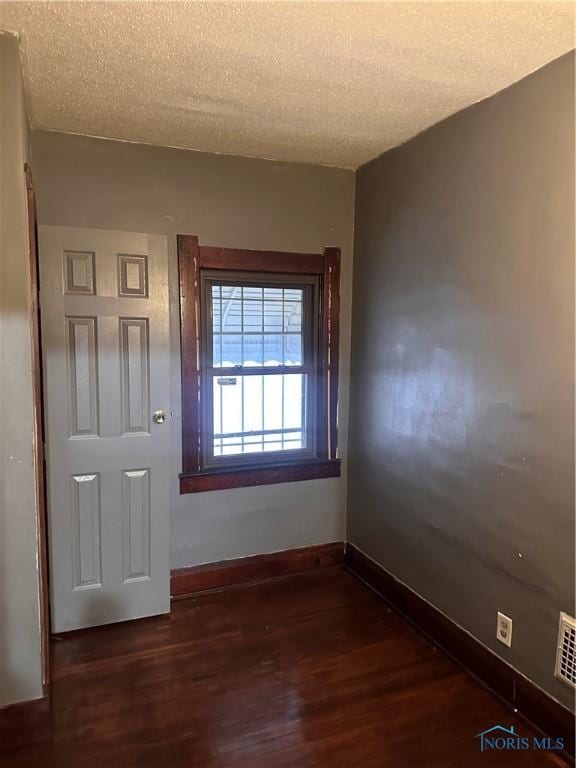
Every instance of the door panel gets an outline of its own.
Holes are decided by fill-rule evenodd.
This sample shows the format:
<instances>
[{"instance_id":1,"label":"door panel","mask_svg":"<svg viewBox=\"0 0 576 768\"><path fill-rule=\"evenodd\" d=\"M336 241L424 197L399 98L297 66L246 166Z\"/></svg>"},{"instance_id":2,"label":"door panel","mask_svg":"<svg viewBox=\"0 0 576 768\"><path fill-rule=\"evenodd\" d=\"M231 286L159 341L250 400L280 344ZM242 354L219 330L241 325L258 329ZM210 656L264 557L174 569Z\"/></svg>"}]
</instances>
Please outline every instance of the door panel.
<instances>
[{"instance_id":1,"label":"door panel","mask_svg":"<svg viewBox=\"0 0 576 768\"><path fill-rule=\"evenodd\" d=\"M169 413L169 365L167 243L163 236L59 227L40 227L41 300L45 383L52 618L52 630L58 632L169 612L169 420L158 425L151 417L156 409Z\"/></svg>"},{"instance_id":2,"label":"door panel","mask_svg":"<svg viewBox=\"0 0 576 768\"><path fill-rule=\"evenodd\" d=\"M98 436L97 358L96 337L96 318L80 318L66 317L66 336L67 368L69 376L68 386L69 412L69 437L85 435Z\"/></svg>"},{"instance_id":3,"label":"door panel","mask_svg":"<svg viewBox=\"0 0 576 768\"><path fill-rule=\"evenodd\" d=\"M101 587L101 522L100 479L99 474L71 475L71 494L70 505L71 519L70 524L72 538L71 542L74 572L73 577L73 589L90 586Z\"/></svg>"}]
</instances>

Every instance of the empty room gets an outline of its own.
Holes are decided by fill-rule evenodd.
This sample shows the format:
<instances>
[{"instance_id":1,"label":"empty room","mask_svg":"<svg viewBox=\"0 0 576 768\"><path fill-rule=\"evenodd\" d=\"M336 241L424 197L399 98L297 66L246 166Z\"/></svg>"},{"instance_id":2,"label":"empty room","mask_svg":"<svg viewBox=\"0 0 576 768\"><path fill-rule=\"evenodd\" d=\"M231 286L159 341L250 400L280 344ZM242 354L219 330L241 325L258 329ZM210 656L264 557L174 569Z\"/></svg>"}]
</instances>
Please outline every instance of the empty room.
<instances>
[{"instance_id":1,"label":"empty room","mask_svg":"<svg viewBox=\"0 0 576 768\"><path fill-rule=\"evenodd\" d=\"M576 673L575 536L575 4L571 2L391 0L371 1L0 0L0 768L491 768L574 765Z\"/></svg>"}]
</instances>

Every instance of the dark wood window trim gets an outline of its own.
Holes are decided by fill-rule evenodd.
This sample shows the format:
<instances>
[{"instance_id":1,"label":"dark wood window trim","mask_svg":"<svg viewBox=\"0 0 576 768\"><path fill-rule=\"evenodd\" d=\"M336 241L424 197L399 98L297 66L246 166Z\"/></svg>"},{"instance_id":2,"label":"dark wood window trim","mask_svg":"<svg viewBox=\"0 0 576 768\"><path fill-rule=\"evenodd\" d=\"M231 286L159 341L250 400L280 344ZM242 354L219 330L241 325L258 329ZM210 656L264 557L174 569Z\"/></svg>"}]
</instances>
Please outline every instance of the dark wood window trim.
<instances>
[{"instance_id":1,"label":"dark wood window trim","mask_svg":"<svg viewBox=\"0 0 576 768\"><path fill-rule=\"evenodd\" d=\"M177 239L180 283L182 406L182 472L180 476L180 493L187 493L340 476L340 461L337 457L337 415L338 395L340 279L340 249L333 247L325 248L323 253L311 254L261 251L200 246L197 236L179 235ZM201 437L203 433L202 414L200 305L201 301L201 270L215 270L285 274L315 275L319 277L321 302L318 404L317 409L317 459L273 466L267 465L240 468L204 469L202 465Z\"/></svg>"}]
</instances>

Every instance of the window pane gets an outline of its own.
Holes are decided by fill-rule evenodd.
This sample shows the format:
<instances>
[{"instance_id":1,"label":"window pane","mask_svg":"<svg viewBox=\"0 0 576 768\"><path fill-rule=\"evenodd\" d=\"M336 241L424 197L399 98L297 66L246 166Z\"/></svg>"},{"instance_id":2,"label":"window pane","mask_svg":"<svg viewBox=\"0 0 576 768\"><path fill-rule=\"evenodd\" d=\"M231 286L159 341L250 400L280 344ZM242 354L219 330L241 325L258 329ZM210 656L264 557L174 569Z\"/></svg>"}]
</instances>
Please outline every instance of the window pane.
<instances>
[{"instance_id":1,"label":"window pane","mask_svg":"<svg viewBox=\"0 0 576 768\"><path fill-rule=\"evenodd\" d=\"M297 301L285 299L283 310L284 332L301 333L302 319L302 300Z\"/></svg>"},{"instance_id":2,"label":"window pane","mask_svg":"<svg viewBox=\"0 0 576 768\"><path fill-rule=\"evenodd\" d=\"M213 333L220 333L221 329L220 323L221 317L221 298L217 295L215 296L213 295L212 317L213 321Z\"/></svg>"},{"instance_id":3,"label":"window pane","mask_svg":"<svg viewBox=\"0 0 576 768\"><path fill-rule=\"evenodd\" d=\"M264 359L265 365L273 366L282 365L284 357L283 346L283 334L266 334L263 336L264 354Z\"/></svg>"},{"instance_id":4,"label":"window pane","mask_svg":"<svg viewBox=\"0 0 576 768\"><path fill-rule=\"evenodd\" d=\"M283 338L284 344L283 357L285 365L301 365L303 361L302 348L302 338L301 334L284 334Z\"/></svg>"},{"instance_id":5,"label":"window pane","mask_svg":"<svg viewBox=\"0 0 576 768\"><path fill-rule=\"evenodd\" d=\"M235 334L224 334L220 335L219 340L216 334L214 334L214 346L215 350L221 345L221 365L224 367L231 367L237 365L241 365L244 357L243 350L243 336L239 333ZM215 358L215 365L218 365Z\"/></svg>"},{"instance_id":6,"label":"window pane","mask_svg":"<svg viewBox=\"0 0 576 768\"><path fill-rule=\"evenodd\" d=\"M263 325L263 288L255 288L245 287L243 290L243 331L250 333L261 333Z\"/></svg>"},{"instance_id":7,"label":"window pane","mask_svg":"<svg viewBox=\"0 0 576 768\"><path fill-rule=\"evenodd\" d=\"M300 288L265 288L254 286L230 286L212 285L212 346L214 367L303 365L303 327L302 323L304 290Z\"/></svg>"},{"instance_id":8,"label":"window pane","mask_svg":"<svg viewBox=\"0 0 576 768\"><path fill-rule=\"evenodd\" d=\"M264 428L267 430L276 430L282 428L283 414L282 393L284 381L284 376L273 376L266 377L264 383L264 395L263 410Z\"/></svg>"},{"instance_id":9,"label":"window pane","mask_svg":"<svg viewBox=\"0 0 576 768\"><path fill-rule=\"evenodd\" d=\"M214 456L240 455L276 451L300 450L306 448L305 417L306 388L307 376L302 374L271 374L246 376L214 376L213 389Z\"/></svg>"}]
</instances>

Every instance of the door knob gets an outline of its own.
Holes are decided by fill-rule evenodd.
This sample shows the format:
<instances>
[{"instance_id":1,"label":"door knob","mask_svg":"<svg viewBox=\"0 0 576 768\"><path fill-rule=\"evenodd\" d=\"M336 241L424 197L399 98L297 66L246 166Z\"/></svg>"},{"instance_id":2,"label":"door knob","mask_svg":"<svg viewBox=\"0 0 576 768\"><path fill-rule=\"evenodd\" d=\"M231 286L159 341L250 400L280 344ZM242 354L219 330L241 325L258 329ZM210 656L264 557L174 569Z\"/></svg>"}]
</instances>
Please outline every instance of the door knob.
<instances>
[{"instance_id":1,"label":"door knob","mask_svg":"<svg viewBox=\"0 0 576 768\"><path fill-rule=\"evenodd\" d=\"M166 420L166 413L162 410L156 410L153 415L153 419L154 423L159 424L163 424Z\"/></svg>"}]
</instances>

